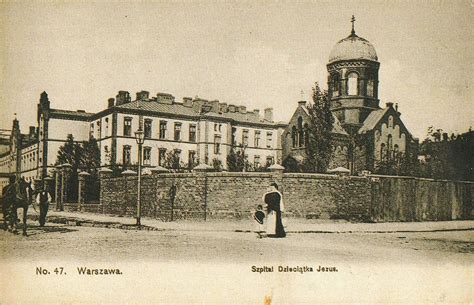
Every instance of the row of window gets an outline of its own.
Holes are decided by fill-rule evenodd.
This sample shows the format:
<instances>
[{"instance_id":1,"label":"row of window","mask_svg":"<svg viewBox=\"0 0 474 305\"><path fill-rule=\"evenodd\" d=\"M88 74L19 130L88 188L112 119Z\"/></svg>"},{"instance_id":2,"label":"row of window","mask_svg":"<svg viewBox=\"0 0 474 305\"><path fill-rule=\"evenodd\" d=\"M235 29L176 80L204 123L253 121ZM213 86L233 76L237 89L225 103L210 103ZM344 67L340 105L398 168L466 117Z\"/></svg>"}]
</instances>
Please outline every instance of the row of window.
<instances>
[{"instance_id":1,"label":"row of window","mask_svg":"<svg viewBox=\"0 0 474 305\"><path fill-rule=\"evenodd\" d=\"M359 80L359 75L355 72L351 72L347 75L346 88L346 95L360 95ZM341 89L339 76L336 73L331 80L331 89L333 96L337 96L341 95ZM366 94L369 96L374 96L375 82L373 78L369 77L368 81L367 79Z\"/></svg>"},{"instance_id":2,"label":"row of window","mask_svg":"<svg viewBox=\"0 0 474 305\"><path fill-rule=\"evenodd\" d=\"M122 155L124 165L131 165L131 145L124 145L123 148L123 157ZM143 165L151 165L152 147L143 147ZM166 148L158 148L158 163L160 166L164 166L167 150ZM188 152L188 165L194 165L196 162L196 153L193 149ZM259 168L260 164L260 156L255 154L254 159L254 166ZM270 165L274 164L274 160L273 156L266 156L266 165ZM179 149L177 155L178 159L177 162L180 163L181 156L181 152ZM244 157L248 158L248 154Z\"/></svg>"},{"instance_id":3,"label":"row of window","mask_svg":"<svg viewBox=\"0 0 474 305\"><path fill-rule=\"evenodd\" d=\"M122 157L124 165L131 165L131 145L123 145L123 153ZM143 149L143 165L151 165L152 148L144 146ZM167 150L166 148L158 148L158 163L160 166L164 166ZM196 152L191 149L188 153L188 163L191 165L196 162ZM181 158L181 151L177 149L177 156L178 158L177 162L179 163Z\"/></svg>"},{"instance_id":4,"label":"row of window","mask_svg":"<svg viewBox=\"0 0 474 305\"><path fill-rule=\"evenodd\" d=\"M168 122L160 119L159 124L159 130L158 139L168 139ZM182 130L182 123L175 121L173 131L173 141L181 141L183 133ZM133 136L132 131L132 117L125 117L123 127L123 136ZM144 138L152 138L152 119L144 119L143 126ZM190 124L188 131L188 142L196 142L196 124ZM258 130L254 130L254 147L261 147L261 142L262 132ZM249 130L247 129L242 130L241 143L244 146L249 146ZM267 149L272 147L273 136L273 132L266 132L266 141L265 145ZM232 145L237 145L237 128L233 127L232 130ZM214 132L222 132L222 123L214 123ZM221 140L221 135L215 135L215 143L217 147L216 149L218 152ZM97 135L101 136L100 121L96 122L97 130ZM107 117L105 120L105 134L108 134L108 129L109 121ZM92 122L90 130L90 137L94 137L94 123Z\"/></svg>"},{"instance_id":5,"label":"row of window","mask_svg":"<svg viewBox=\"0 0 474 305\"><path fill-rule=\"evenodd\" d=\"M97 138L101 138L102 129L101 128L101 121L97 121L95 125L96 127L96 131L94 128L94 123L91 123L90 128L89 135L91 138L96 136L97 134ZM106 118L104 120L104 134L106 137L109 133L109 120L110 119Z\"/></svg>"},{"instance_id":6,"label":"row of window","mask_svg":"<svg viewBox=\"0 0 474 305\"><path fill-rule=\"evenodd\" d=\"M124 121L123 132L123 136L132 136L132 117L125 117ZM152 119L145 119L144 121L143 130L145 138L152 138ZM182 141L182 123L178 122L174 122L174 128L173 139L176 141ZM168 123L167 121L161 120L159 123L159 139L167 139L167 135ZM188 138L189 142L196 142L196 124L189 124Z\"/></svg>"},{"instance_id":7,"label":"row of window","mask_svg":"<svg viewBox=\"0 0 474 305\"><path fill-rule=\"evenodd\" d=\"M309 140L308 125L306 122L303 127L303 121L302 117L298 117L297 124L297 126L293 126L291 131L292 145L293 148L299 148L307 146Z\"/></svg>"},{"instance_id":8,"label":"row of window","mask_svg":"<svg viewBox=\"0 0 474 305\"><path fill-rule=\"evenodd\" d=\"M244 146L248 146L249 144L249 130L246 129L242 130L241 144ZM255 129L254 134L254 147L260 147L261 145L261 131ZM266 148L272 148L273 134L272 132L267 132L266 135ZM237 145L237 128L233 127L232 130L232 145Z\"/></svg>"}]
</instances>

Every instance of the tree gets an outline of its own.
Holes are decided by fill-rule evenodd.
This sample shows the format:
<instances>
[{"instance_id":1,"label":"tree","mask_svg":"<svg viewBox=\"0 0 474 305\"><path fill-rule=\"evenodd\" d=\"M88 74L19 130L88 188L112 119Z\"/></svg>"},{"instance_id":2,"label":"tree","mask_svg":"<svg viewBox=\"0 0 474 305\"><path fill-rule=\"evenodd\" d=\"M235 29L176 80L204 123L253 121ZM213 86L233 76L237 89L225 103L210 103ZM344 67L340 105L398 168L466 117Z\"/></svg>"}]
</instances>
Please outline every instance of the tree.
<instances>
[{"instance_id":1,"label":"tree","mask_svg":"<svg viewBox=\"0 0 474 305\"><path fill-rule=\"evenodd\" d=\"M291 156L287 156L284 160L282 165L285 169L285 172L301 172L301 166L299 162L294 158Z\"/></svg>"},{"instance_id":2,"label":"tree","mask_svg":"<svg viewBox=\"0 0 474 305\"><path fill-rule=\"evenodd\" d=\"M98 170L100 167L100 151L98 147L97 141L93 138L81 144L75 141L73 135L69 134L65 143L59 148L55 165L60 165L68 162L71 166L71 174L68 185L69 200L77 200L78 171L86 171L91 174L90 181L98 181ZM98 193L99 190L91 189L92 194ZM98 187L98 183L91 183L92 186Z\"/></svg>"},{"instance_id":3,"label":"tree","mask_svg":"<svg viewBox=\"0 0 474 305\"><path fill-rule=\"evenodd\" d=\"M222 161L216 158L213 158L212 161L212 167L213 167L215 171L222 171Z\"/></svg>"},{"instance_id":4,"label":"tree","mask_svg":"<svg viewBox=\"0 0 474 305\"><path fill-rule=\"evenodd\" d=\"M309 114L309 125L305 131L306 133L306 157L302 167L305 172L315 172L326 173L329 164L331 153L331 133L334 121L331 111L327 91L321 91L318 83L316 82L313 89L312 102L307 107Z\"/></svg>"},{"instance_id":5,"label":"tree","mask_svg":"<svg viewBox=\"0 0 474 305\"><path fill-rule=\"evenodd\" d=\"M229 171L234 172L242 172L248 163L245 156L245 149L241 146L236 149L232 147L228 155L226 160L227 166Z\"/></svg>"},{"instance_id":6,"label":"tree","mask_svg":"<svg viewBox=\"0 0 474 305\"><path fill-rule=\"evenodd\" d=\"M180 161L180 155L181 151L178 149L173 149L173 150L166 153L165 159L163 164L165 168L167 168L175 172L181 171L182 165Z\"/></svg>"}]
</instances>

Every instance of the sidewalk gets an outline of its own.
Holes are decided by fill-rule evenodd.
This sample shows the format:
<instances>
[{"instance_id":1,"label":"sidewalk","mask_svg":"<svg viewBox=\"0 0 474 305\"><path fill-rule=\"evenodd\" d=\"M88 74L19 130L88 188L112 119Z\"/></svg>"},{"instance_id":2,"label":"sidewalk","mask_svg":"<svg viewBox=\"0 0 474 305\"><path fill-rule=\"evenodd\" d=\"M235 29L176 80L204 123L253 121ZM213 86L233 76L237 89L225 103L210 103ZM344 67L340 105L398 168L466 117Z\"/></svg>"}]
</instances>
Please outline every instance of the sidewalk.
<instances>
[{"instance_id":1,"label":"sidewalk","mask_svg":"<svg viewBox=\"0 0 474 305\"><path fill-rule=\"evenodd\" d=\"M285 227L288 233L375 233L410 232L456 231L474 230L474 220L454 221L424 222L396 222L374 223L353 223L342 220L309 220L297 218L284 218ZM146 218L142 218L141 222L145 230L200 231L216 231L249 232L255 231L255 223L252 219L232 220L227 219L202 221L196 220L180 220L172 222L164 222L160 220ZM135 219L131 217L119 217L88 213L70 212L63 212L49 211L47 221L51 223L59 223L73 225L129 229L134 229ZM29 213L30 218L37 219L38 215L34 210Z\"/></svg>"}]
</instances>

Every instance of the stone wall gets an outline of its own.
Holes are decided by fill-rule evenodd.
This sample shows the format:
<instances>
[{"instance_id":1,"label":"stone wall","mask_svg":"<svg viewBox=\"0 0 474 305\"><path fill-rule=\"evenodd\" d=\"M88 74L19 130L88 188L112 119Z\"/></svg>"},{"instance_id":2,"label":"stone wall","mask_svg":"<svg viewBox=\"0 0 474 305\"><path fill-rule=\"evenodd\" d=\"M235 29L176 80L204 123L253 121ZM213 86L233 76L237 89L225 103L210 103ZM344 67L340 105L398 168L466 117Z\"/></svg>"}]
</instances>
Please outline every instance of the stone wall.
<instances>
[{"instance_id":1,"label":"stone wall","mask_svg":"<svg viewBox=\"0 0 474 305\"><path fill-rule=\"evenodd\" d=\"M222 173L160 174L142 177L142 215L167 220L171 220L171 210L173 210L173 219L195 219L248 218L255 209L257 204L262 203L262 197L272 182L277 182L284 196L285 216L291 216L309 218L335 218L367 220L370 210L370 183L369 179L356 177L346 178L341 178L331 175L305 174L249 173ZM104 213L108 214L134 216L136 212L137 198L137 177L122 177L102 179L101 200ZM175 199L172 201L173 185L175 189Z\"/></svg>"},{"instance_id":2,"label":"stone wall","mask_svg":"<svg viewBox=\"0 0 474 305\"><path fill-rule=\"evenodd\" d=\"M262 203L262 197L271 183L276 182L283 194L286 217L296 217L318 219L343 219L359 221L427 221L469 219L473 218L472 199L474 192L474 183L466 182L438 181L408 177L375 176L365 177L340 177L332 175L292 173L255 173L200 172L177 174L170 173L149 175L142 178L142 215L164 220L189 219L197 219L248 218L255 209L258 204ZM137 176L101 179L101 206L105 214L128 216L135 216L137 204Z\"/></svg>"}]
</instances>

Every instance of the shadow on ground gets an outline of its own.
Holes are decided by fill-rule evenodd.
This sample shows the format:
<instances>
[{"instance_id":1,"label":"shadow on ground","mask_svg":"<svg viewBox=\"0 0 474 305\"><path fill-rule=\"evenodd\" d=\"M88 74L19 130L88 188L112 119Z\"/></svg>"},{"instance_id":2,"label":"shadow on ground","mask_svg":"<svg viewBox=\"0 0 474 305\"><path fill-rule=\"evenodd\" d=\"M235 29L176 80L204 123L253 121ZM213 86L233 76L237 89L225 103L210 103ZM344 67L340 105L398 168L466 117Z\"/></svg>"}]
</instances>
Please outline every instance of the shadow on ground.
<instances>
[{"instance_id":1,"label":"shadow on ground","mask_svg":"<svg viewBox=\"0 0 474 305\"><path fill-rule=\"evenodd\" d=\"M41 227L37 225L33 225L29 224L27 228L27 235L29 236L33 236L41 234L56 233L69 233L77 231L78 230L76 230L61 226L47 226ZM17 229L18 232L16 233L9 232L5 231L6 233L16 235L21 235L22 233L22 225L21 223Z\"/></svg>"}]
</instances>

